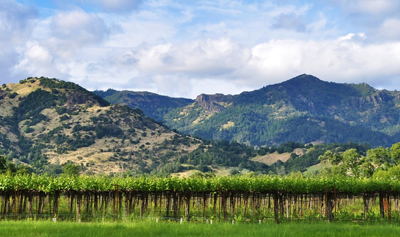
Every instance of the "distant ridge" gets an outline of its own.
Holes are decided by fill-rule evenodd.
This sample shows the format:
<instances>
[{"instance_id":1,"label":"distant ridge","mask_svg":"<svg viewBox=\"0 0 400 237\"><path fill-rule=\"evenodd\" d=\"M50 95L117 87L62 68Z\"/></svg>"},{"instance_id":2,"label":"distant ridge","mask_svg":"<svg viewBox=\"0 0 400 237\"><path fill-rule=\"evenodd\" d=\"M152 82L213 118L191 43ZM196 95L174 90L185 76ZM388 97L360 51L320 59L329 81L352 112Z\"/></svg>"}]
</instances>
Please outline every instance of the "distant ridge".
<instances>
[{"instance_id":1,"label":"distant ridge","mask_svg":"<svg viewBox=\"0 0 400 237\"><path fill-rule=\"evenodd\" d=\"M151 117L157 121L162 121L165 114L174 109L188 105L195 101L191 99L181 98L175 98L164 96L149 92L144 92L122 91L118 91L111 89L106 91L97 90L92 92L100 96L108 101L112 104L121 104L129 106L130 108L141 109L147 116Z\"/></svg>"},{"instance_id":2,"label":"distant ridge","mask_svg":"<svg viewBox=\"0 0 400 237\"><path fill-rule=\"evenodd\" d=\"M360 143L366 142L374 146L389 146L400 139L400 92L383 90L377 90L365 83L357 84L347 84L327 82L311 75L303 74L278 84L269 85L257 90L242 93L238 95L201 95L194 101L189 100L179 105L165 106L156 102L154 94L148 98L147 103L157 105L157 111L165 111L156 115L148 110L147 115L162 120L167 125L179 131L208 139L227 139L258 146L279 144L289 141L293 141L306 143L313 142L336 142L345 143L349 141ZM126 98L122 92L115 92L122 96L117 100L112 100L102 97L113 103L122 103ZM130 103L136 105L140 109L145 109L133 98Z\"/></svg>"},{"instance_id":3,"label":"distant ridge","mask_svg":"<svg viewBox=\"0 0 400 237\"><path fill-rule=\"evenodd\" d=\"M0 155L6 155L8 159L28 165L36 172L47 172L53 175L62 172L60 166L66 163L71 162L80 166L82 171L88 174L104 173L108 174L130 170L134 170L138 172L148 172L169 163L170 159L175 160L196 149L202 142L197 139L175 133L163 125L144 115L140 109L132 109L123 105L112 105L98 95L88 91L76 84L55 79L42 77L40 78L29 78L16 83L5 84L0 87ZM146 93L136 98L146 98ZM189 100L176 100L183 103ZM117 91L107 91L112 94Z\"/></svg>"}]
</instances>

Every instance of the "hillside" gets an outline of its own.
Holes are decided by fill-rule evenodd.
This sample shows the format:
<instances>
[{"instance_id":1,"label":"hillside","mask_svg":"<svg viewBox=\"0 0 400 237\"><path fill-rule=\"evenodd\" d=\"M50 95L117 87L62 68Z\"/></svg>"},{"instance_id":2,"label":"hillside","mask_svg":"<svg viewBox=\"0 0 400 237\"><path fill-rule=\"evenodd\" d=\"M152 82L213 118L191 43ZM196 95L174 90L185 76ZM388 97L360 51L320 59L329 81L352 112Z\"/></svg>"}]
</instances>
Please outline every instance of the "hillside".
<instances>
[{"instance_id":1,"label":"hillside","mask_svg":"<svg viewBox=\"0 0 400 237\"><path fill-rule=\"evenodd\" d=\"M334 142L345 143L349 141L359 143L370 143L373 147L380 146L389 146L400 139L400 92L375 89L366 84L345 84L326 82L310 75L301 75L282 83L267 86L255 91L245 92L238 95L199 95L193 103L173 109L163 116L163 120L166 125L181 132L207 139L226 139L257 146L282 144L288 141L293 141L305 143L330 143Z\"/></svg>"},{"instance_id":2,"label":"hillside","mask_svg":"<svg viewBox=\"0 0 400 237\"><path fill-rule=\"evenodd\" d=\"M126 105L131 108L138 108L143 111L145 115L150 117L157 121L163 121L163 117L171 110L177 108L186 106L194 102L194 100L182 98L174 98L166 96L159 95L154 93L146 92L120 91L118 91L111 89L106 91L97 90L92 92L100 96L112 104L119 104Z\"/></svg>"},{"instance_id":3,"label":"hillside","mask_svg":"<svg viewBox=\"0 0 400 237\"><path fill-rule=\"evenodd\" d=\"M8 159L15 159L29 165L38 171L50 171L48 166L72 162L81 166L88 173L106 173L133 170L139 172L148 172L156 167L167 163L172 159L185 155L196 149L202 142L187 136L178 135L144 115L142 111L119 105L111 105L99 96L92 93L73 83L50 79L41 77L22 80L16 84L4 84L0 91L0 153L7 155Z\"/></svg>"},{"instance_id":4,"label":"hillside","mask_svg":"<svg viewBox=\"0 0 400 237\"><path fill-rule=\"evenodd\" d=\"M250 159L257 154L255 150L243 144L220 141L215 142L205 141L177 133L148 117L140 109L132 109L124 105L112 105L97 95L73 83L43 77L23 79L18 83L3 84L0 88L0 155L6 156L9 161L13 161L17 165L22 164L31 167L35 173L48 173L54 175L61 173L63 165L70 163L80 166L81 172L88 174L102 173L107 174L124 172L125 175L148 174L164 176L171 173L196 169L205 172L210 171L218 166L241 167L254 171L263 172L268 166Z\"/></svg>"}]
</instances>

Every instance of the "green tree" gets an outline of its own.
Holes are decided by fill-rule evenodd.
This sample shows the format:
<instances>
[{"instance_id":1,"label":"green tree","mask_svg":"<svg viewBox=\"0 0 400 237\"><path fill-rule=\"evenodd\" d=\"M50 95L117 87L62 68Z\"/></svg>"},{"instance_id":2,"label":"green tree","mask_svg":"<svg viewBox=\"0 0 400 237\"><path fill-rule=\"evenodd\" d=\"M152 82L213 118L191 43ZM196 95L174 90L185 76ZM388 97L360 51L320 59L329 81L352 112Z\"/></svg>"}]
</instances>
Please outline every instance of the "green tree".
<instances>
[{"instance_id":1,"label":"green tree","mask_svg":"<svg viewBox=\"0 0 400 237\"><path fill-rule=\"evenodd\" d=\"M390 152L391 157L396 164L400 164L400 142L395 144L391 147Z\"/></svg>"},{"instance_id":2,"label":"green tree","mask_svg":"<svg viewBox=\"0 0 400 237\"><path fill-rule=\"evenodd\" d=\"M0 173L4 173L7 169L7 158L4 156L0 155Z\"/></svg>"},{"instance_id":3,"label":"green tree","mask_svg":"<svg viewBox=\"0 0 400 237\"><path fill-rule=\"evenodd\" d=\"M334 153L329 150L323 155L319 156L319 160L324 161L329 161L333 165L332 170L332 174L344 174L349 173L355 177L371 177L374 172L374 166L367 157L364 157L359 154L356 149L353 148L345 151L342 155Z\"/></svg>"},{"instance_id":4,"label":"green tree","mask_svg":"<svg viewBox=\"0 0 400 237\"><path fill-rule=\"evenodd\" d=\"M367 158L376 165L378 170L382 169L383 170L387 170L389 169L391 165L390 163L391 159L391 155L389 149L387 148L379 147L377 148L368 150L367 153Z\"/></svg>"},{"instance_id":5,"label":"green tree","mask_svg":"<svg viewBox=\"0 0 400 237\"><path fill-rule=\"evenodd\" d=\"M79 175L80 166L78 165L76 165L72 163L70 163L66 164L63 168L63 172L68 176L75 176Z\"/></svg>"}]
</instances>

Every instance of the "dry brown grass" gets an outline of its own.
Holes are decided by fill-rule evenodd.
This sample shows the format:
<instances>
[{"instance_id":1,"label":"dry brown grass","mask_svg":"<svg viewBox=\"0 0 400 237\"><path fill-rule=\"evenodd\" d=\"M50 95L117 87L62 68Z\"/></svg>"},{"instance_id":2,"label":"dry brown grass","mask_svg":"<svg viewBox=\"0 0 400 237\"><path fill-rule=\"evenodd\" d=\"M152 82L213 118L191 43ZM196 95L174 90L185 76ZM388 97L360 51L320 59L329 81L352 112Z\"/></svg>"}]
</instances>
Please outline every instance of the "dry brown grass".
<instances>
[{"instance_id":1,"label":"dry brown grass","mask_svg":"<svg viewBox=\"0 0 400 237\"><path fill-rule=\"evenodd\" d=\"M189 170L187 171L175 173L172 173L171 176L174 177L183 178L187 178L195 174L196 173L200 172L201 171L193 170Z\"/></svg>"},{"instance_id":2,"label":"dry brown grass","mask_svg":"<svg viewBox=\"0 0 400 237\"><path fill-rule=\"evenodd\" d=\"M273 152L275 153L264 155L266 156L258 156L252 159L254 161L255 161L269 165L271 165L278 161L279 160L283 162L286 162L290 157L291 153L286 153L278 154L277 152ZM296 150L292 151L298 155L303 155L304 153L303 149L294 149Z\"/></svg>"},{"instance_id":3,"label":"dry brown grass","mask_svg":"<svg viewBox=\"0 0 400 237\"><path fill-rule=\"evenodd\" d=\"M50 163L56 163L63 164L69 161L85 166L88 172L95 173L117 173L122 171L121 167L122 165L128 169L135 168L140 160L149 165L152 163L149 158L153 157L157 159L171 150L171 147L166 147L162 146L165 140L172 140L176 134L168 130L161 126L154 124L154 131L148 128L136 128L136 136L127 135L127 139L123 143L122 139L113 137L105 137L101 139L96 139L94 144L87 147L78 148L74 151L70 150L63 154L56 153L58 145L53 140L48 143L49 148L42 149L42 153L47 155ZM47 117L49 121L42 121L30 127L35 130L29 134L24 132L26 120L19 122L19 128L21 134L30 140L34 141L46 135L55 128L68 124L70 128L63 127L59 134L72 137L74 126L78 125L85 126L92 126L94 125L90 118L102 115L117 124L122 130L126 131L131 128L130 121L135 121L138 123L139 116L135 113L129 114L120 111L117 106L102 107L96 106L88 107L87 104L75 105L79 110L79 115L70 115L68 120L60 121L60 117L66 114L59 115L54 108L50 108L44 109L41 113ZM18 94L15 98L11 99L6 96L0 102L0 116L11 116L13 112L12 107L18 106L19 98L27 95L31 92L40 88L48 91L52 90L40 86L40 81L33 82L29 81L23 84L8 84L7 88L11 90L10 93L17 92ZM190 152L196 149L200 145L196 144L192 144L188 147L182 144L174 147L177 155ZM12 141L16 143L18 138L5 126L1 126L0 132L6 135ZM80 130L79 133L81 137L88 135L93 136L96 132ZM135 140L141 138L139 145L130 143L129 139ZM127 155L133 152L139 155L133 154L129 160ZM68 147L68 144L61 144L61 147ZM143 131L147 133L147 136L142 136ZM113 151L119 149L118 155ZM59 89L61 94L66 90ZM144 150L150 153L148 156ZM140 148L143 144L145 148ZM171 161L177 158L173 157Z\"/></svg>"}]
</instances>

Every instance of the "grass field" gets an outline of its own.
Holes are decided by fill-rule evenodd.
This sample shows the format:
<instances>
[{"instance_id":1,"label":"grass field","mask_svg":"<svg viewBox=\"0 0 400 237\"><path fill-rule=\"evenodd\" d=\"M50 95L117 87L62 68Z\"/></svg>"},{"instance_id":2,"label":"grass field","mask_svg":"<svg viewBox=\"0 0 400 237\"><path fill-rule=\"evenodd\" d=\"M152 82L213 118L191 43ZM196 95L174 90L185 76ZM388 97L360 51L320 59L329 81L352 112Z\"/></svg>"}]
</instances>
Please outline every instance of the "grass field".
<instances>
[{"instance_id":1,"label":"grass field","mask_svg":"<svg viewBox=\"0 0 400 237\"><path fill-rule=\"evenodd\" d=\"M181 224L173 222L160 222L146 221L131 223L85 223L59 222L55 223L48 221L0 221L0 236L106 236L110 237L125 236L205 236L230 236L294 236L298 237L303 236L338 236L342 237L349 236L399 236L400 230L400 225L390 224L362 225L355 223L348 224L319 222L313 223L300 222L276 225L272 223L266 224L249 224L241 223L237 224L223 223L206 224L194 223L185 223Z\"/></svg>"}]
</instances>

